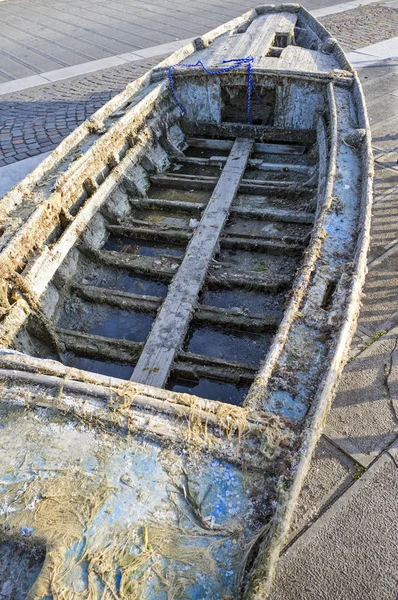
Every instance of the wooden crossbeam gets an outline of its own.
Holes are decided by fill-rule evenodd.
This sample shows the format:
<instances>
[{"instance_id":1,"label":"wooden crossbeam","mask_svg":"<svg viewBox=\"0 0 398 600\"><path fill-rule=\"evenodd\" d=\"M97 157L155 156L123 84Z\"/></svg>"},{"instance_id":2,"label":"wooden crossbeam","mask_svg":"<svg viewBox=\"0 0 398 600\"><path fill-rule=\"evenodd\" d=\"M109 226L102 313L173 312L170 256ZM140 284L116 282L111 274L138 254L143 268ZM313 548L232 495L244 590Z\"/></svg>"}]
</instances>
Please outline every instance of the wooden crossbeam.
<instances>
[{"instance_id":1,"label":"wooden crossbeam","mask_svg":"<svg viewBox=\"0 0 398 600\"><path fill-rule=\"evenodd\" d=\"M256 153L279 154L284 155L295 154L302 155L307 149L305 145L294 144L262 143L255 143L253 151ZM212 139L188 137L186 140L189 146L203 149L218 150L220 151L231 150L233 144L233 140L219 139Z\"/></svg>"},{"instance_id":2,"label":"wooden crossbeam","mask_svg":"<svg viewBox=\"0 0 398 600\"><path fill-rule=\"evenodd\" d=\"M312 224L314 220L314 214L309 212L272 208L253 208L249 206L232 206L230 213L246 218L252 218L276 222L295 223ZM134 208L140 209L144 208L154 210L170 210L184 211L190 213L199 212L206 207L206 203L187 202L175 200L168 200L145 198L129 201Z\"/></svg>"},{"instance_id":3,"label":"wooden crossbeam","mask_svg":"<svg viewBox=\"0 0 398 600\"><path fill-rule=\"evenodd\" d=\"M174 245L184 244L192 237L192 230L180 227L176 228L169 227L168 229L162 228L156 225L146 224L146 226L135 226L127 221L127 222L122 225L118 225L108 224L107 229L113 234L119 236L129 236L134 238Z\"/></svg>"},{"instance_id":4,"label":"wooden crossbeam","mask_svg":"<svg viewBox=\"0 0 398 600\"><path fill-rule=\"evenodd\" d=\"M284 163L278 163L266 162L259 158L248 160L248 167L251 167L261 171L284 173L288 174L291 173L298 173L307 174L311 172L311 167L307 165L300 165ZM226 163L228 157L215 155L208 158L183 156L175 159L174 164L183 164L205 166L217 166Z\"/></svg>"},{"instance_id":5,"label":"wooden crossbeam","mask_svg":"<svg viewBox=\"0 0 398 600\"><path fill-rule=\"evenodd\" d=\"M160 210L174 210L191 213L192 212L200 212L206 207L206 203L189 202L183 201L161 199L149 198L139 198L137 199L130 200L130 205L134 208L141 210L141 209Z\"/></svg>"},{"instance_id":6,"label":"wooden crossbeam","mask_svg":"<svg viewBox=\"0 0 398 600\"><path fill-rule=\"evenodd\" d=\"M210 323L240 330L260 333L264 332L275 331L278 325L278 321L272 313L259 314L247 314L235 309L227 309L204 305L199 305L193 319L197 322ZM91 302L104 303L126 309L141 312L156 313L163 303L163 298L151 296L134 294L121 291L87 285L77 285L73 287L73 292L77 295Z\"/></svg>"},{"instance_id":7,"label":"wooden crossbeam","mask_svg":"<svg viewBox=\"0 0 398 600\"><path fill-rule=\"evenodd\" d=\"M254 138L263 142L274 142L303 145L310 146L316 141L316 131L313 129L309 130L305 129L282 129L268 126L244 124L245 123L223 123L219 124L207 123L187 123L182 126L188 138L201 136L205 135L214 138L219 138L230 139L239 136L243 136L247 138Z\"/></svg>"},{"instance_id":8,"label":"wooden crossbeam","mask_svg":"<svg viewBox=\"0 0 398 600\"><path fill-rule=\"evenodd\" d=\"M93 334L89 334L82 332L69 330L57 327L56 332L62 344L65 346L66 350L74 352L82 356L119 362L125 362L131 364L135 363L143 347L143 343L128 341L120 339L109 338Z\"/></svg>"},{"instance_id":9,"label":"wooden crossbeam","mask_svg":"<svg viewBox=\"0 0 398 600\"><path fill-rule=\"evenodd\" d=\"M204 282L210 262L216 250L219 238L227 218L253 147L253 139L238 138L234 143L232 150L198 226L188 246L186 254L178 271L171 284L167 295L142 352L131 379L135 381L162 388L166 382L177 351L181 348L200 290Z\"/></svg>"},{"instance_id":10,"label":"wooden crossbeam","mask_svg":"<svg viewBox=\"0 0 398 600\"><path fill-rule=\"evenodd\" d=\"M86 255L97 263L114 268L125 269L139 275L143 275L148 277L159 278L162 280L169 280L175 275L177 268L181 261L180 257L165 258L159 257L137 256L121 252L99 250L101 251L85 251Z\"/></svg>"}]
</instances>

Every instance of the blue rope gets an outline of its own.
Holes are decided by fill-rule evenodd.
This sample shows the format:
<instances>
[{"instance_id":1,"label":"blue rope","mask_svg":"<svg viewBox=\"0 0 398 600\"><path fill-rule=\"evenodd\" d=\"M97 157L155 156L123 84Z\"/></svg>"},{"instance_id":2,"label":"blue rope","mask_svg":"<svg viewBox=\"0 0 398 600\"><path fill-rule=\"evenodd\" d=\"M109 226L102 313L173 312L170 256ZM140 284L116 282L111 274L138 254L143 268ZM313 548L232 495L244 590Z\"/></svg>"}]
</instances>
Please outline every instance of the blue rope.
<instances>
[{"instance_id":1,"label":"blue rope","mask_svg":"<svg viewBox=\"0 0 398 600\"><path fill-rule=\"evenodd\" d=\"M168 77L173 98L181 111L183 116L186 112L176 95L173 77L173 70L176 68L194 68L201 67L208 75L220 75L231 71L245 65L247 66L248 80L247 111L249 124L252 124L251 113L251 94L253 89L259 102L263 104L253 80L252 71L252 66L255 59L251 56L243 58L236 58L222 61L222 64L234 63L229 66L213 71L208 69L201 60L198 61L194 64L175 64L169 67L168 72Z\"/></svg>"}]
</instances>

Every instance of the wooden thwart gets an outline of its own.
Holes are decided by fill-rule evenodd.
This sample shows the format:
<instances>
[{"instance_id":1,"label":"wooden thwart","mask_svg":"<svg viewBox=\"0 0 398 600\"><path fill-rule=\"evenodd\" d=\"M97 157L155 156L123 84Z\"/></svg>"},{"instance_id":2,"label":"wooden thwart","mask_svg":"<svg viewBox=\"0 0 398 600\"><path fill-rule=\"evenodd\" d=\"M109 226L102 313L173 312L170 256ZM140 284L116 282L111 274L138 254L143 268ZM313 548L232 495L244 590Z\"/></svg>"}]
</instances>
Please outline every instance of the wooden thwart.
<instances>
[{"instance_id":1,"label":"wooden thwart","mask_svg":"<svg viewBox=\"0 0 398 600\"><path fill-rule=\"evenodd\" d=\"M200 222L190 242L185 256L179 269L170 286L169 291L149 336L131 379L134 381L158 387L165 385L177 351L181 348L199 293L205 279L210 262L215 252L218 241L237 191L253 146L253 139L238 138L235 142L222 173Z\"/></svg>"},{"instance_id":2,"label":"wooden thwart","mask_svg":"<svg viewBox=\"0 0 398 600\"><path fill-rule=\"evenodd\" d=\"M305 145L292 144L262 143L254 143L254 152L257 153L282 154L282 155L289 154L295 154L302 155L307 150ZM188 137L187 142L189 146L204 149L218 150L225 151L225 150L229 151L233 145L233 141L224 139L212 139Z\"/></svg>"}]
</instances>

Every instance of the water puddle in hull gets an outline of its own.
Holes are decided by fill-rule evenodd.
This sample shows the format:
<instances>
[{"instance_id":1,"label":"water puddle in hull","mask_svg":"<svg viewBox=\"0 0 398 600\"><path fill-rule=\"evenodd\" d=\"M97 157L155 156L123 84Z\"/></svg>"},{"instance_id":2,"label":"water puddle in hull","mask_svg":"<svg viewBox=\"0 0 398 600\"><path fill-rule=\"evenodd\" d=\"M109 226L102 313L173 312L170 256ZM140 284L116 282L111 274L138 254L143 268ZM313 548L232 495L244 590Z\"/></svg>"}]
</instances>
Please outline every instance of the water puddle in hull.
<instances>
[{"instance_id":1,"label":"water puddle in hull","mask_svg":"<svg viewBox=\"0 0 398 600\"><path fill-rule=\"evenodd\" d=\"M281 320L285 306L285 293L266 294L261 292L241 290L227 290L207 289L203 294L201 298L201 303L205 305L213 306L226 309L237 309L248 312L254 315L261 315L265 313L270 313Z\"/></svg>"},{"instance_id":2,"label":"water puddle in hull","mask_svg":"<svg viewBox=\"0 0 398 600\"><path fill-rule=\"evenodd\" d=\"M185 250L175 246L165 245L157 242L147 241L137 238L125 236L115 236L111 235L108 239L103 248L103 250L114 251L121 252L137 256L147 256L151 257L168 256L175 256L179 257L184 255Z\"/></svg>"},{"instance_id":3,"label":"water puddle in hull","mask_svg":"<svg viewBox=\"0 0 398 600\"><path fill-rule=\"evenodd\" d=\"M193 326L189 332L185 345L185 350L192 353L228 361L257 366L264 358L272 340L272 334L256 334L237 331L215 329L207 326Z\"/></svg>"},{"instance_id":4,"label":"water puddle in hull","mask_svg":"<svg viewBox=\"0 0 398 600\"><path fill-rule=\"evenodd\" d=\"M25 600L31 587L33 586L43 566L45 557L45 550L39 547L29 547L20 542L10 541L0 541L0 600Z\"/></svg>"},{"instance_id":5,"label":"water puddle in hull","mask_svg":"<svg viewBox=\"0 0 398 600\"><path fill-rule=\"evenodd\" d=\"M126 269L120 269L103 265L90 265L89 270L84 268L80 281L84 284L115 290L118 290L134 294L155 296L158 297L166 297L168 286L164 282L154 280L136 275L132 272Z\"/></svg>"},{"instance_id":6,"label":"water puddle in hull","mask_svg":"<svg viewBox=\"0 0 398 600\"><path fill-rule=\"evenodd\" d=\"M130 341L141 342L145 341L154 321L154 316L146 313L123 309L105 304L98 304L84 301L78 298L71 298L65 302L63 312L58 322L58 327L100 336Z\"/></svg>"},{"instance_id":7,"label":"water puddle in hull","mask_svg":"<svg viewBox=\"0 0 398 600\"><path fill-rule=\"evenodd\" d=\"M122 379L129 380L134 370L134 364L119 363L115 362L95 359L93 358L80 356L72 352L68 352L63 355L67 366L111 377Z\"/></svg>"},{"instance_id":8,"label":"water puddle in hull","mask_svg":"<svg viewBox=\"0 0 398 600\"><path fill-rule=\"evenodd\" d=\"M191 380L175 377L171 377L166 385L166 389L176 392L186 393L213 400L220 401L239 406L241 406L249 388L249 385L239 385L202 378L198 380Z\"/></svg>"}]
</instances>

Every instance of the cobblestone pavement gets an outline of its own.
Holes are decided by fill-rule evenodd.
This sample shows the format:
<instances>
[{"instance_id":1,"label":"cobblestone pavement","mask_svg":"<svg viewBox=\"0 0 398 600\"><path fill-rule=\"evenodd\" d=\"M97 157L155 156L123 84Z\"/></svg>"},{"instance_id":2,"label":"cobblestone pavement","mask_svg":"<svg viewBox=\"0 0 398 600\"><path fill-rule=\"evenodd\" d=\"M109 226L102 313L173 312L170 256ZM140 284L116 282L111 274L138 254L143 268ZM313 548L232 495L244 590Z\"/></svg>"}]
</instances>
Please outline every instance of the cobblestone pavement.
<instances>
[{"instance_id":1,"label":"cobblestone pavement","mask_svg":"<svg viewBox=\"0 0 398 600\"><path fill-rule=\"evenodd\" d=\"M158 63L161 57L132 63L125 66L109 69L16 93L0 96L0 167L53 149L72 131L82 122L120 91L129 83Z\"/></svg>"},{"instance_id":2,"label":"cobblestone pavement","mask_svg":"<svg viewBox=\"0 0 398 600\"><path fill-rule=\"evenodd\" d=\"M15 93L0 96L0 167L53 149L72 131L82 122L130 82L158 63L161 56L132 63L125 66L116 67ZM355 49L398 34L398 9L384 7L371 4L357 9L325 17L321 20L342 43L346 49Z\"/></svg>"},{"instance_id":3,"label":"cobblestone pavement","mask_svg":"<svg viewBox=\"0 0 398 600\"><path fill-rule=\"evenodd\" d=\"M344 50L350 51L398 36L398 9L372 4L365 6L361 6L357 9L335 14L329 15L321 19L322 23L341 44Z\"/></svg>"}]
</instances>

